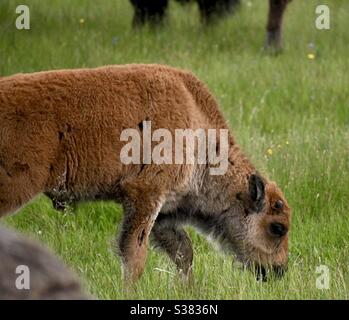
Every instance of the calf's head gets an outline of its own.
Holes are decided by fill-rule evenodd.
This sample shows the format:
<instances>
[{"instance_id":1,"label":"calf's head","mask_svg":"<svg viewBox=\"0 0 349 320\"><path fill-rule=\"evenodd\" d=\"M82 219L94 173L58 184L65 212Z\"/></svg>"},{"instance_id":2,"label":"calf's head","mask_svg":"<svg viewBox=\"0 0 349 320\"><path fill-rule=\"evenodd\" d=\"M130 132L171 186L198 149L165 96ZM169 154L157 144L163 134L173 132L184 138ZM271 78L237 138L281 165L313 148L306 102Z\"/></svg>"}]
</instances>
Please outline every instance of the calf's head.
<instances>
[{"instance_id":1,"label":"calf's head","mask_svg":"<svg viewBox=\"0 0 349 320\"><path fill-rule=\"evenodd\" d=\"M234 218L235 223L230 227L233 234L237 256L244 265L256 272L258 278L266 279L267 271L272 271L278 276L282 276L287 267L288 249L288 236L290 225L291 211L283 194L274 182L269 182L256 174L251 174L248 179L248 185L245 193L238 193L236 196L236 202L231 213Z\"/></svg>"}]
</instances>

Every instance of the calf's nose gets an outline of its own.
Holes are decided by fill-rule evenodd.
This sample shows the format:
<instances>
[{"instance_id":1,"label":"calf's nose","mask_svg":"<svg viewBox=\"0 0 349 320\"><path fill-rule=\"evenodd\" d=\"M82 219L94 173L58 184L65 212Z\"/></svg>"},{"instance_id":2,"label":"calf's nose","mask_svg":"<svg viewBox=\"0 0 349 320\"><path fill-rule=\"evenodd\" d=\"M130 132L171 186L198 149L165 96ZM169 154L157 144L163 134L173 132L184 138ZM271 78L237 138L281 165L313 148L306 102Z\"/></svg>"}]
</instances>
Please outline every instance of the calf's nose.
<instances>
[{"instance_id":1,"label":"calf's nose","mask_svg":"<svg viewBox=\"0 0 349 320\"><path fill-rule=\"evenodd\" d=\"M280 238L284 236L288 231L288 229L284 224L280 223L271 223L270 226L270 231L273 236Z\"/></svg>"}]
</instances>

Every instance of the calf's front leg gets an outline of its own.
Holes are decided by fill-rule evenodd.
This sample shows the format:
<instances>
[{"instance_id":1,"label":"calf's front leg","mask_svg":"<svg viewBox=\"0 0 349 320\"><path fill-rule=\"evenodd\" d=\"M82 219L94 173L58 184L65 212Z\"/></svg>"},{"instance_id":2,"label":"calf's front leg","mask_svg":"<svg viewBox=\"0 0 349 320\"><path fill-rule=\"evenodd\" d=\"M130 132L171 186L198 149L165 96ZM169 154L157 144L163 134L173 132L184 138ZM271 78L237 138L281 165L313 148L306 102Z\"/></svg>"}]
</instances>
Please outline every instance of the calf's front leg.
<instances>
[{"instance_id":1,"label":"calf's front leg","mask_svg":"<svg viewBox=\"0 0 349 320\"><path fill-rule=\"evenodd\" d=\"M118 243L119 249L119 254L121 258L123 266L124 278L126 285L134 283L143 273L147 256L147 249L149 236L162 204L162 200L159 192L148 186L148 187L141 188L133 187L127 195L125 202L123 203L124 211L124 219Z\"/></svg>"}]
</instances>

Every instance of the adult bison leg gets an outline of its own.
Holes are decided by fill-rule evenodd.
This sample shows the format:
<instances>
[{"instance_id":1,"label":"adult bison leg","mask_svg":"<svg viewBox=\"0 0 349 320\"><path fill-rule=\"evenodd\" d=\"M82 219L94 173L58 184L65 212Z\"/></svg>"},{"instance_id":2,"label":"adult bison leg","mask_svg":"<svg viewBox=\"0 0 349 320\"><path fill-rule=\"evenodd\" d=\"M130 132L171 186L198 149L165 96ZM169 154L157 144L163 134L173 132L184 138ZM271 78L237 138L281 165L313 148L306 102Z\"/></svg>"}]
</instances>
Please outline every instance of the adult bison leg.
<instances>
[{"instance_id":1,"label":"adult bison leg","mask_svg":"<svg viewBox=\"0 0 349 320\"><path fill-rule=\"evenodd\" d=\"M142 9L135 6L134 9L134 14L133 18L132 23L133 28L137 28L144 25L146 20L146 15L144 11Z\"/></svg>"},{"instance_id":2,"label":"adult bison leg","mask_svg":"<svg viewBox=\"0 0 349 320\"><path fill-rule=\"evenodd\" d=\"M121 232L119 238L119 252L123 265L124 277L126 284L131 284L137 280L142 275L146 260L147 254L148 238L163 202L160 191L149 185L143 185L140 187L135 183L124 186L125 198L123 202L124 214L124 219Z\"/></svg>"},{"instance_id":3,"label":"adult bison leg","mask_svg":"<svg viewBox=\"0 0 349 320\"><path fill-rule=\"evenodd\" d=\"M134 28L142 26L147 22L151 23L152 25L156 25L163 22L164 17L165 17L168 4L168 0L151 0L153 1L145 0L130 0L134 8L134 15L132 24Z\"/></svg>"},{"instance_id":4,"label":"adult bison leg","mask_svg":"<svg viewBox=\"0 0 349 320\"><path fill-rule=\"evenodd\" d=\"M149 21L151 24L157 26L155 25L161 24L163 23L166 16L167 9L168 5L168 0L158 0L156 1L151 1L152 5L149 11L148 16Z\"/></svg>"},{"instance_id":5,"label":"adult bison leg","mask_svg":"<svg viewBox=\"0 0 349 320\"><path fill-rule=\"evenodd\" d=\"M198 5L199 7L201 18L203 23L208 23L212 22L215 18L217 18L233 13L240 4L240 0L197 0Z\"/></svg>"},{"instance_id":6,"label":"adult bison leg","mask_svg":"<svg viewBox=\"0 0 349 320\"><path fill-rule=\"evenodd\" d=\"M164 214L159 216L153 228L152 233L152 239L156 247L158 247L167 253L170 258L176 265L179 272L185 279L190 280L192 275L193 250L191 241L188 235L185 230L171 222L171 218L166 218L169 216Z\"/></svg>"},{"instance_id":7,"label":"adult bison leg","mask_svg":"<svg viewBox=\"0 0 349 320\"><path fill-rule=\"evenodd\" d=\"M281 49L281 40L282 22L284 13L286 8L288 4L291 0L269 0L269 13L267 26L267 30L266 47L272 47L277 49Z\"/></svg>"}]
</instances>

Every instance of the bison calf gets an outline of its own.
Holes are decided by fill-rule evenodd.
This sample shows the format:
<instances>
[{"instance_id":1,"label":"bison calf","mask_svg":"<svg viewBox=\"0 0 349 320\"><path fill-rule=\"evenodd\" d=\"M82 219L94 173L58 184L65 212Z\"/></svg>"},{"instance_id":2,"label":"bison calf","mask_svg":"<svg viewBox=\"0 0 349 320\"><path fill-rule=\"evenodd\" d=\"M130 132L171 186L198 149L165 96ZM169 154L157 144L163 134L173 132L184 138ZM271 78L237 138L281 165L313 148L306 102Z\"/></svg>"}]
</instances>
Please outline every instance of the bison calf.
<instances>
[{"instance_id":1,"label":"bison calf","mask_svg":"<svg viewBox=\"0 0 349 320\"><path fill-rule=\"evenodd\" d=\"M142 273L146 259L148 240L151 233L156 244L168 254L185 276L190 273L193 256L191 242L183 227L187 225L192 225L218 241L227 252L235 256L249 268L260 270L271 267L279 270L286 266L287 256L288 231L290 226L290 209L282 193L276 184L261 176L241 151L230 133L216 101L203 83L190 73L172 68L158 65L128 65L105 67L94 69L67 70L14 75L0 79L0 216L13 212L42 192L48 194L57 204L91 200L111 200L121 203L124 209L124 219L119 241L119 251L127 279L136 280ZM194 142L204 135L211 137L208 146L205 141L192 145L194 161L177 161L177 150L186 152L190 143L189 135L181 145L176 139L178 130L185 133L195 132ZM133 141L138 148L126 150L131 133L136 136ZM154 153L158 152L161 161L152 161L148 154L147 147ZM150 128L155 131L149 145L138 137L151 135ZM220 161L204 162L218 154L224 154ZM169 150L162 145L166 144L175 147ZM175 159L171 165L166 161Z\"/></svg>"},{"instance_id":2,"label":"bison calf","mask_svg":"<svg viewBox=\"0 0 349 320\"><path fill-rule=\"evenodd\" d=\"M82 291L79 283L77 280L66 267L46 250L32 241L26 239L7 229L0 227L0 299L85 299L87 298Z\"/></svg>"}]
</instances>

